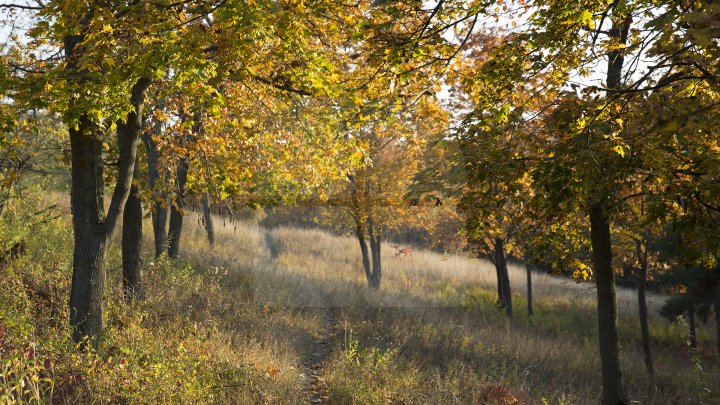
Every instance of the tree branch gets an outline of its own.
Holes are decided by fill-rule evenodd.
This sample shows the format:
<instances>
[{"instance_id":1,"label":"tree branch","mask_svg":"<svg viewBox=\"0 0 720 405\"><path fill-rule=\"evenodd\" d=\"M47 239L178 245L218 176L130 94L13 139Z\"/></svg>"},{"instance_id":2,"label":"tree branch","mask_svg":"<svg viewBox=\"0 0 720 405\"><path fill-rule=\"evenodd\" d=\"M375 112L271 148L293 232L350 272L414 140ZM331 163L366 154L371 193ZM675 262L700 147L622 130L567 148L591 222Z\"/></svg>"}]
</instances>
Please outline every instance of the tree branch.
<instances>
[{"instance_id":1,"label":"tree branch","mask_svg":"<svg viewBox=\"0 0 720 405\"><path fill-rule=\"evenodd\" d=\"M139 137L142 125L143 107L146 91L152 82L149 78L140 78L133 86L130 100L134 107L133 111L128 114L125 122L117 122L118 147L120 156L120 164L118 176L105 223L105 232L111 237L121 216L131 188L138 146L140 141Z\"/></svg>"},{"instance_id":2,"label":"tree branch","mask_svg":"<svg viewBox=\"0 0 720 405\"><path fill-rule=\"evenodd\" d=\"M0 9L14 9L29 10L33 10L38 11L43 9L43 7L41 6L31 6L27 5L11 4L0 4Z\"/></svg>"}]
</instances>

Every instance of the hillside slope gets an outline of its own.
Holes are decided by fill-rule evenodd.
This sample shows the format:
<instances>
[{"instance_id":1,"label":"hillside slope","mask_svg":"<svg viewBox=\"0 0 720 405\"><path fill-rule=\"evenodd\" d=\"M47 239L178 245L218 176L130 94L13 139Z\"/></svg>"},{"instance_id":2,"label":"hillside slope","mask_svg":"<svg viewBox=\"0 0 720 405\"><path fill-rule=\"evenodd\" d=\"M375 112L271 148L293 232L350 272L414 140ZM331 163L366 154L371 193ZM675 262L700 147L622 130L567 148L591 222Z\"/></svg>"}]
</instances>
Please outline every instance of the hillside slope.
<instances>
[{"instance_id":1,"label":"hillside slope","mask_svg":"<svg viewBox=\"0 0 720 405\"><path fill-rule=\"evenodd\" d=\"M315 230L280 228L268 230L251 223L216 220L217 244L210 250L198 217L191 213L186 223L182 258L176 262L151 258L151 241L145 237L144 300L128 306L121 301L120 258L117 242L109 253L106 330L97 353L76 351L68 337L67 314L72 245L67 198L47 193L31 204L9 207L0 224L3 247L22 240L27 251L0 266L4 282L0 284L0 352L2 359L0 402L48 400L58 403L187 403L597 403L600 394L593 284L578 283L546 275L535 274L535 316L524 315L524 269L510 267L516 317L508 320L495 306L495 273L490 264L474 259L417 251L406 257L384 248L384 277L381 291L367 290L355 240ZM720 382L710 324L699 329L700 356L694 360L687 354L685 325L668 323L656 314L663 297L651 296L651 330L658 374L651 379L644 374L633 291L623 290L619 293L624 365L632 398L642 403L714 403Z\"/></svg>"},{"instance_id":2,"label":"hillside slope","mask_svg":"<svg viewBox=\"0 0 720 405\"><path fill-rule=\"evenodd\" d=\"M269 264L251 270L255 284L251 287L254 300L283 310L323 307L339 308L340 316L334 331L335 338L322 374L330 399L336 403L472 403L516 400L531 403L547 400L551 403L597 403L600 394L596 336L595 293L592 282L582 283L544 274L534 275L535 316L525 316L525 270L515 266L510 267L512 288L515 294L516 317L509 321L495 306L495 270L489 262L416 250L411 256L397 255L388 246L384 250L384 277L381 291L370 291L366 288L358 248L354 239L334 236L321 231L286 228L267 230L248 224L232 224L219 229L220 242L211 254L239 262L249 260L242 255L247 246L264 246ZM697 403L703 398L712 398L720 381L713 347L712 324L699 331L704 371L698 368L689 356L686 344L686 326L666 322L657 313L665 298L655 295L649 297L651 331L658 372L653 379L644 374L637 316L637 299L634 290L619 289L620 325L624 364L632 397L642 403ZM193 240L202 241L203 228L196 228ZM204 251L201 242L192 249Z\"/></svg>"}]
</instances>

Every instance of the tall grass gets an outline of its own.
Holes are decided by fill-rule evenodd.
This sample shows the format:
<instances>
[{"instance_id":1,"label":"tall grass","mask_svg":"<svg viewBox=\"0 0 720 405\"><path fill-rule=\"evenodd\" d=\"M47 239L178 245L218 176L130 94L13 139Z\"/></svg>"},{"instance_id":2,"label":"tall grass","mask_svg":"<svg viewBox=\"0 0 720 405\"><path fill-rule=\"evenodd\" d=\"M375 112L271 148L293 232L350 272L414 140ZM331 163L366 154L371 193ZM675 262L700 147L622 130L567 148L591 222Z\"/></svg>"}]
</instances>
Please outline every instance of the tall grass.
<instances>
[{"instance_id":1,"label":"tall grass","mask_svg":"<svg viewBox=\"0 0 720 405\"><path fill-rule=\"evenodd\" d=\"M0 222L0 245L22 240L28 244L28 254L1 267L4 282L0 284L0 344L2 359L0 402L19 401L160 403L191 402L242 403L302 403L306 368L313 340L322 335L324 307L340 307L340 316L321 376L334 403L597 403L600 393L596 336L595 295L592 285L543 274L534 274L535 317L524 315L525 269L512 264L509 268L517 317L508 320L495 306L495 272L490 263L471 258L417 251L410 256L399 256L385 243L383 252L384 274L380 291L367 290L356 240L319 231L287 228L263 229L253 222L230 222L216 217L217 244L210 249L198 215L188 214L180 261L152 258L149 219L145 224L144 300L129 306L122 302L120 255L116 242L108 254L107 326L98 352L78 352L68 338L66 298L69 294L72 238L67 197L47 193L32 204L15 204ZM713 402L720 384L711 331L714 325L699 326L699 360L693 363L686 346L686 327L661 320L657 313L665 297L650 296L650 316L657 375L651 378L644 374L637 321L637 304L633 290L618 290L623 364L632 398L646 404ZM46 220L26 220L26 216L54 203L58 206Z\"/></svg>"},{"instance_id":2,"label":"tall grass","mask_svg":"<svg viewBox=\"0 0 720 405\"><path fill-rule=\"evenodd\" d=\"M271 266L255 267L253 293L257 300L287 307L339 306L343 308L343 319L337 332L338 344L326 373L334 399L339 402L367 403L394 402L421 403L512 402L511 398L532 403L545 400L551 403L593 403L599 401L600 381L596 337L595 293L592 283L580 283L547 274L534 274L535 317L523 315L525 288L525 269L516 265L510 265L511 286L515 294L516 318L509 320L495 308L495 271L490 263L476 259L417 251L411 256L397 256L386 246L383 254L384 272L382 289L376 292L366 289L357 243L354 239L334 236L321 231L277 228L269 232L252 226L253 232L266 234L253 240L255 244L272 243L276 255ZM636 295L633 290L619 288L618 293L623 362L629 389L633 398L643 403L695 403L704 389L716 390L720 380L712 351L712 324L700 330L705 369L702 380L695 371L685 345L685 328L659 318L658 310L666 297L652 294L649 298L651 330L658 372L654 378L645 375L640 348ZM222 241L214 253L236 258L235 227L219 228Z\"/></svg>"}]
</instances>

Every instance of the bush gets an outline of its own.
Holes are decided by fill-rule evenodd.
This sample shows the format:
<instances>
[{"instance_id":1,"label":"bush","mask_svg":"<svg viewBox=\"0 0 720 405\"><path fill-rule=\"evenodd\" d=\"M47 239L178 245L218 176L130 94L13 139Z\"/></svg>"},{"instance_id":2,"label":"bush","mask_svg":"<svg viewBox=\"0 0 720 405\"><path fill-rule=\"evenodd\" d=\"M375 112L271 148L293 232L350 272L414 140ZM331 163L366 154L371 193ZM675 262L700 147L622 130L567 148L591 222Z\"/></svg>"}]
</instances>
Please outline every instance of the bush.
<instances>
[{"instance_id":1,"label":"bush","mask_svg":"<svg viewBox=\"0 0 720 405\"><path fill-rule=\"evenodd\" d=\"M255 403L263 398L254 385L267 378L257 371L224 356L217 356L212 352L221 344L209 345L208 340L228 340L217 335L208 307L226 298L221 293L219 268L196 268L186 263L176 263L164 258L145 265L147 302L128 305L123 302L120 285L119 248L114 245L109 253L108 286L105 304L106 326L98 348L80 350L70 339L67 304L71 278L72 234L68 215L57 208L45 209L53 203L39 199L33 204L28 203L9 205L0 220L0 251L21 241L26 247L22 255L6 255L0 266L3 283L0 283L0 403L19 402L87 403L92 402L115 403L234 402L240 397Z\"/></svg>"}]
</instances>

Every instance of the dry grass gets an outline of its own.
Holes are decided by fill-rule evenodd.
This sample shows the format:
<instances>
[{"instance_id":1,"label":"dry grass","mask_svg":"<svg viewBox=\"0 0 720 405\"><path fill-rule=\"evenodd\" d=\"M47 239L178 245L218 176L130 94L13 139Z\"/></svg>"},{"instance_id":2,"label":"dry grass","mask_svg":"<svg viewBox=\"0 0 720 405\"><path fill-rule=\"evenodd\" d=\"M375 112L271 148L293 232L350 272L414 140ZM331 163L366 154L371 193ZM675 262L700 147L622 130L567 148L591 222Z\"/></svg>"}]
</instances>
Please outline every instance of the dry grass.
<instances>
[{"instance_id":1,"label":"dry grass","mask_svg":"<svg viewBox=\"0 0 720 405\"><path fill-rule=\"evenodd\" d=\"M474 259L416 251L410 256L399 256L386 244L383 249L384 273L381 291L367 291L356 240L333 236L321 231L277 228L269 232L249 223L218 225L218 243L209 260L220 260L252 275L251 294L256 305L275 307L280 314L315 307L334 306L343 307L343 320L337 332L338 342L325 373L333 398L340 403L378 403L383 402L426 403L511 402L508 398L531 403L597 403L600 391L596 342L595 293L591 283L578 283L550 275L534 274L535 316L531 319L525 315L525 269L512 264L509 270L515 297L516 318L508 320L494 307L495 271L490 263ZM653 379L645 375L640 351L636 296L633 290L618 289L624 369L632 397L642 403L698 403L705 388L715 393L720 383L713 351L712 324L701 327L700 338L704 372L694 368L685 346L685 327L662 320L657 313L664 297L651 294L649 301L657 374ZM301 334L284 343L274 342L274 335L287 335L286 329L276 324L258 336L280 346L287 357L278 365L297 368L299 346L289 343ZM189 239L193 251L203 252L203 230L196 226ZM311 332L317 324L313 320L300 329ZM288 319L288 323L301 322L298 317Z\"/></svg>"},{"instance_id":2,"label":"dry grass","mask_svg":"<svg viewBox=\"0 0 720 405\"><path fill-rule=\"evenodd\" d=\"M592 283L577 283L548 275L534 274L535 317L525 315L525 271L514 264L510 269L516 316L509 320L495 306L495 271L489 263L474 259L417 251L410 256L397 256L389 245L383 245L384 277L381 291L367 290L356 240L319 231L284 228L266 230L250 222L229 223L216 218L217 244L210 250L197 214L187 216L181 261L151 260L149 226L146 222L145 301L137 306L124 306L120 298L120 256L117 247L108 252L108 335L99 353L105 368L97 370L97 358L77 353L68 345L64 302L69 284L69 220L66 214L29 239L30 254L8 275L18 279L0 286L0 318L14 347L37 345L38 357L53 358L56 395L78 376L83 381L68 398L79 401L184 402L200 399L228 403L299 403L305 381L304 368L313 339L321 334L323 307L341 307L341 316L322 376L334 403L597 403L600 394L596 336L595 299ZM651 296L651 329L658 373L647 378L642 367L634 291L621 289L618 294L624 370L632 398L642 403L716 403L720 384L711 325L700 326L700 368L694 367L686 349L685 326L667 323L656 314L664 297ZM16 367L42 372L42 363L19 355L27 364ZM38 303L35 289L50 292L51 304ZM58 197L61 206L67 215L66 197ZM3 236L11 235L10 229L2 228ZM35 285L23 280L36 278Z\"/></svg>"}]
</instances>

